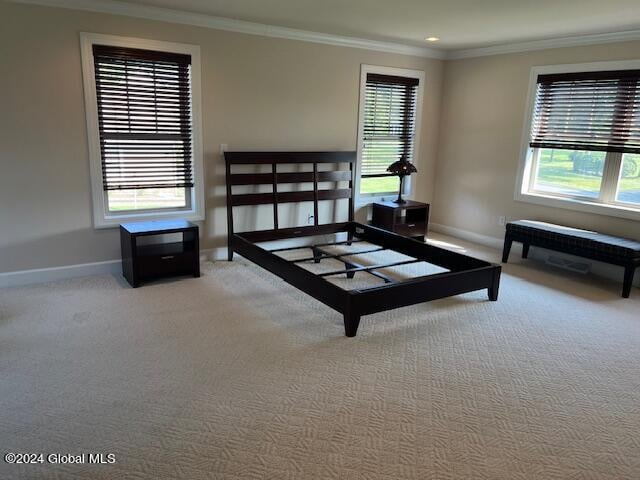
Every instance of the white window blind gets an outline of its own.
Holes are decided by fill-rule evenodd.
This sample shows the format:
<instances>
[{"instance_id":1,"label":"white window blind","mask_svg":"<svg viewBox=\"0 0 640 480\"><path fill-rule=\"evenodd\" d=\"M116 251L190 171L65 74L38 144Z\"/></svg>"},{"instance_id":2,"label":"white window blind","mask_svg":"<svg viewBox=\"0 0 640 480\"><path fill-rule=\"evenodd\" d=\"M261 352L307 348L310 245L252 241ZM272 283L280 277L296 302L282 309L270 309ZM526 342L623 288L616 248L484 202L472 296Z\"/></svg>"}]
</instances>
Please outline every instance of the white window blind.
<instances>
[{"instance_id":1,"label":"white window blind","mask_svg":"<svg viewBox=\"0 0 640 480\"><path fill-rule=\"evenodd\" d=\"M640 153L640 70L624 70L540 75L537 80L536 97L530 143L530 147L630 153Z\"/></svg>"},{"instance_id":2,"label":"white window blind","mask_svg":"<svg viewBox=\"0 0 640 480\"><path fill-rule=\"evenodd\" d=\"M366 79L362 160L362 167L361 176L365 178L392 175L385 171L389 165L404 156L412 162L414 147L416 99L419 80L415 78L368 73Z\"/></svg>"},{"instance_id":3,"label":"white window blind","mask_svg":"<svg viewBox=\"0 0 640 480\"><path fill-rule=\"evenodd\" d=\"M104 190L114 190L183 187L193 187L190 71L191 55L100 45L93 45L103 182Z\"/></svg>"}]
</instances>

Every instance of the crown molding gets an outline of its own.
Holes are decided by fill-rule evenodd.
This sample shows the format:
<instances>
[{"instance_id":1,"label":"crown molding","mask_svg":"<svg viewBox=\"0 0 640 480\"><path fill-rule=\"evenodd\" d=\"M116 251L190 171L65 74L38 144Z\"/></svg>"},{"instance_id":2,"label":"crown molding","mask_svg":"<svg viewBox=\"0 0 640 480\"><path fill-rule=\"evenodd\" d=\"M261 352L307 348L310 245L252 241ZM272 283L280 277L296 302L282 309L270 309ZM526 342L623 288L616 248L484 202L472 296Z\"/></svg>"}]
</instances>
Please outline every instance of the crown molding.
<instances>
[{"instance_id":1,"label":"crown molding","mask_svg":"<svg viewBox=\"0 0 640 480\"><path fill-rule=\"evenodd\" d=\"M344 47L372 50L376 51L429 58L452 60L567 47L583 46L640 40L640 29L621 32L579 35L464 49L436 49L411 45L309 31L270 25L153 6L134 4L116 0L8 0L14 3L29 4L50 7L54 7L126 16L248 34L316 43Z\"/></svg>"},{"instance_id":2,"label":"crown molding","mask_svg":"<svg viewBox=\"0 0 640 480\"><path fill-rule=\"evenodd\" d=\"M322 33L232 19L153 6L133 4L115 0L10 0L15 3L28 4L127 16L159 21L182 24L241 33L294 40L338 46L371 50L390 53L440 59L445 59L446 51L397 43L372 40L362 38Z\"/></svg>"},{"instance_id":3,"label":"crown molding","mask_svg":"<svg viewBox=\"0 0 640 480\"><path fill-rule=\"evenodd\" d=\"M450 50L447 52L446 59L459 59L524 52L557 48L593 45L611 43L640 40L640 29L620 32L595 34L589 34L532 41L497 45L493 46L466 49Z\"/></svg>"}]
</instances>

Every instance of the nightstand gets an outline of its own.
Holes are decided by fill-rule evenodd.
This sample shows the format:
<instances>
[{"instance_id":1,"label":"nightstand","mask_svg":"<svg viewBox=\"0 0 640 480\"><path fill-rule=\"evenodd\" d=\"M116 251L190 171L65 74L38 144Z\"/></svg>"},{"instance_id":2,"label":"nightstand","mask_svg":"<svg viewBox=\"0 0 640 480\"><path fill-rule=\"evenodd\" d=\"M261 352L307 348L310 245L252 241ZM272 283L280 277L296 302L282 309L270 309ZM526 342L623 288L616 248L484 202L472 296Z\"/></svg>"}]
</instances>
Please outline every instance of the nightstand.
<instances>
[{"instance_id":1,"label":"nightstand","mask_svg":"<svg viewBox=\"0 0 640 480\"><path fill-rule=\"evenodd\" d=\"M142 280L170 276L185 275L200 276L198 226L184 220L168 220L121 224L120 229L122 260L123 276L134 288L139 286ZM170 234L179 237L178 242L174 239L166 242L166 235Z\"/></svg>"},{"instance_id":2,"label":"nightstand","mask_svg":"<svg viewBox=\"0 0 640 480\"><path fill-rule=\"evenodd\" d=\"M385 202L373 202L372 220L371 225L380 228L391 231L398 234L424 241L426 237L428 229L429 210L430 206L429 204L408 200L404 203L400 204L391 201Z\"/></svg>"}]
</instances>

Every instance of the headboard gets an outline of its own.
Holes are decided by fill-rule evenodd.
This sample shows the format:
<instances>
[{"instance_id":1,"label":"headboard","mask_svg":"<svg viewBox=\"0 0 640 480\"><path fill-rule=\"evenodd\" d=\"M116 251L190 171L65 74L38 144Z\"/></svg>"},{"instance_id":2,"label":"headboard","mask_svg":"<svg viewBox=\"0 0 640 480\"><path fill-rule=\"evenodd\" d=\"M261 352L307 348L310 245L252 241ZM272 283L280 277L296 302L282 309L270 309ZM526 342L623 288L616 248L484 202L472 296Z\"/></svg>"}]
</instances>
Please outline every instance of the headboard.
<instances>
[{"instance_id":1,"label":"headboard","mask_svg":"<svg viewBox=\"0 0 640 480\"><path fill-rule=\"evenodd\" d=\"M336 230L330 227L335 224L319 224L318 211L318 201L349 198L348 222L354 221L354 195L356 151L335 151L331 152L225 152L228 234L230 244L234 233L233 218L233 207L240 206L273 204L273 230L247 232L254 242L287 237L293 234L304 233L309 235L329 233ZM314 214L314 226L310 227L280 228L278 220L278 204L313 202ZM232 171L234 165L271 165L271 173L236 173ZM255 193L233 194L233 186L257 186L259 185L272 185L272 191L265 193ZM278 191L278 184L313 183L313 190L303 191ZM302 172L279 172L277 167L281 164L307 164L312 169ZM348 181L348 188L319 189L318 184L322 182L341 182ZM335 169L328 171L319 171L318 164L335 164ZM344 165L348 166L348 170L338 169Z\"/></svg>"}]
</instances>

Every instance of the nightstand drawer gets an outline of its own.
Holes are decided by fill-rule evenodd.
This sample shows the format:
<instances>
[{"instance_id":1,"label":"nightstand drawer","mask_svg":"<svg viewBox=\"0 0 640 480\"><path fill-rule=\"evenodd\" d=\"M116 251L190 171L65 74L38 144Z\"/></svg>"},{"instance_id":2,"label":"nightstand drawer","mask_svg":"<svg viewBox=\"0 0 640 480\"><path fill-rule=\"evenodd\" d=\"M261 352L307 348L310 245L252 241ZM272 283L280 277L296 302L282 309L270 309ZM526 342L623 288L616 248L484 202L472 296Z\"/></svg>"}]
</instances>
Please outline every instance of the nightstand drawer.
<instances>
[{"instance_id":1,"label":"nightstand drawer","mask_svg":"<svg viewBox=\"0 0 640 480\"><path fill-rule=\"evenodd\" d=\"M417 221L419 222L399 223L395 225L395 233L401 235L410 237L421 236L425 236L425 222L421 222Z\"/></svg>"},{"instance_id":2,"label":"nightstand drawer","mask_svg":"<svg viewBox=\"0 0 640 480\"><path fill-rule=\"evenodd\" d=\"M185 274L193 272L195 263L195 254L190 252L189 253L171 254L160 256L145 257L145 255L137 258L139 274L141 278L147 278L159 276Z\"/></svg>"},{"instance_id":3,"label":"nightstand drawer","mask_svg":"<svg viewBox=\"0 0 640 480\"><path fill-rule=\"evenodd\" d=\"M429 214L429 204L409 200L399 204L395 202L374 202L372 206L372 220L371 224L376 227L391 231L397 234L408 237L425 239L427 234Z\"/></svg>"}]
</instances>

